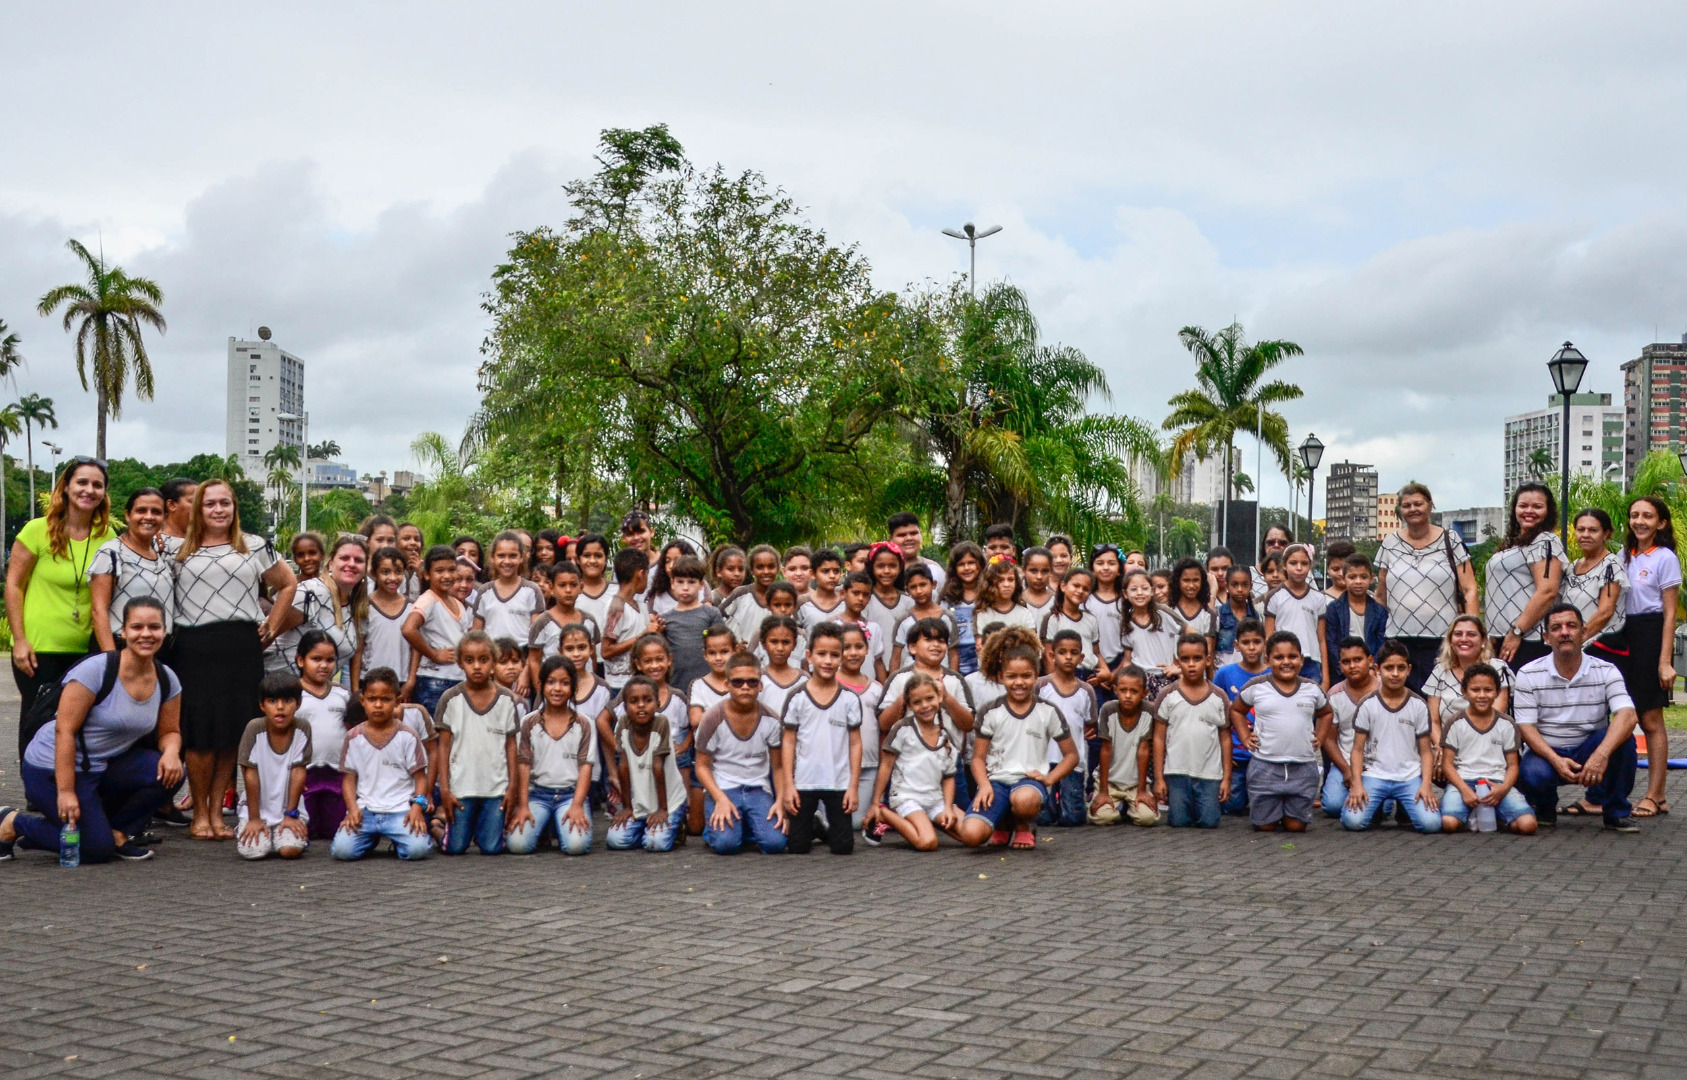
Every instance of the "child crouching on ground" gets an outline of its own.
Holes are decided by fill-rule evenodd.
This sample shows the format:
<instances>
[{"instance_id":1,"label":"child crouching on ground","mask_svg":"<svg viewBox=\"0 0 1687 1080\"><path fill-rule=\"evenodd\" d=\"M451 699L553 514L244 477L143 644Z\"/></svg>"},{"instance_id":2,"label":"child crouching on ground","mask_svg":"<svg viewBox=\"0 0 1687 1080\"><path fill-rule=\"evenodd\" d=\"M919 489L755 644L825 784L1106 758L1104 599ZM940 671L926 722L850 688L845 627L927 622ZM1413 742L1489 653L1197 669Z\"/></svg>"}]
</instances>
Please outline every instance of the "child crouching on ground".
<instances>
[{"instance_id":1,"label":"child crouching on ground","mask_svg":"<svg viewBox=\"0 0 1687 1080\"><path fill-rule=\"evenodd\" d=\"M1114 825L1125 819L1137 826L1153 826L1159 823L1159 806L1150 788L1149 780L1152 768L1153 721L1145 716L1143 708L1148 682L1147 673L1137 665L1128 665L1117 673L1114 682L1115 700L1102 707L1100 725L1101 736L1097 777L1098 791L1089 809L1088 820L1093 825Z\"/></svg>"},{"instance_id":2,"label":"child crouching on ground","mask_svg":"<svg viewBox=\"0 0 1687 1080\"><path fill-rule=\"evenodd\" d=\"M300 809L307 763L311 760L311 728L295 716L303 694L299 680L287 672L266 675L260 685L260 706L265 716L250 721L239 744L238 757L243 779L238 806L237 850L242 858L257 860L274 853L289 859L300 857L308 847L307 826Z\"/></svg>"},{"instance_id":3,"label":"child crouching on ground","mask_svg":"<svg viewBox=\"0 0 1687 1080\"><path fill-rule=\"evenodd\" d=\"M963 816L954 801L955 777L961 747L939 719L944 689L930 676L916 673L905 682L903 717L892 728L881 751L881 768L866 816L868 822L884 821L919 851L936 850L939 829L959 839L956 829Z\"/></svg>"},{"instance_id":4,"label":"child crouching on ground","mask_svg":"<svg viewBox=\"0 0 1687 1080\"><path fill-rule=\"evenodd\" d=\"M969 846L1009 844L1016 849L1032 849L1036 843L1034 827L1049 798L1049 788L1060 783L1078 764L1078 755L1066 723L1057 710L1036 698L1037 671L1041 649L1020 647L1001 653L986 653L982 667L989 679L1003 684L1007 695L1000 704L985 712L976 725L972 767L978 792L960 827L960 840ZM1049 742L1057 742L1063 758L1050 770L1047 762Z\"/></svg>"},{"instance_id":5,"label":"child crouching on ground","mask_svg":"<svg viewBox=\"0 0 1687 1080\"><path fill-rule=\"evenodd\" d=\"M620 704L624 712L614 728L621 788L628 802L612 820L604 842L610 850L628 850L640 847L649 852L670 852L678 839L682 841L688 806L687 786L674 752L670 718L658 711L659 682L643 674L631 677L621 691Z\"/></svg>"},{"instance_id":6,"label":"child crouching on ground","mask_svg":"<svg viewBox=\"0 0 1687 1080\"><path fill-rule=\"evenodd\" d=\"M392 840L400 860L425 859L432 847L426 823L428 761L420 739L396 719L396 696L360 703L365 719L347 733L339 767L343 777L343 797L347 810L340 829L332 840L331 853L335 859L354 860L364 857L382 837Z\"/></svg>"},{"instance_id":7,"label":"child crouching on ground","mask_svg":"<svg viewBox=\"0 0 1687 1080\"><path fill-rule=\"evenodd\" d=\"M1538 827L1534 811L1516 785L1520 770L1519 736L1515 723L1492 708L1501 688L1497 671L1486 663L1472 664L1464 673L1463 692L1468 705L1465 712L1452 717L1443 735L1443 770L1448 782L1440 804L1443 832L1473 826L1469 818L1481 807L1493 807L1498 821L1520 835L1533 835Z\"/></svg>"},{"instance_id":8,"label":"child crouching on ground","mask_svg":"<svg viewBox=\"0 0 1687 1080\"><path fill-rule=\"evenodd\" d=\"M545 703L522 720L516 738L516 774L510 805L507 850L513 854L532 854L540 838L553 822L560 850L572 856L589 853L592 834L588 793L595 756L597 734L592 721L578 714L573 704L577 673L573 663L564 656L550 656L541 665L539 687Z\"/></svg>"}]
</instances>

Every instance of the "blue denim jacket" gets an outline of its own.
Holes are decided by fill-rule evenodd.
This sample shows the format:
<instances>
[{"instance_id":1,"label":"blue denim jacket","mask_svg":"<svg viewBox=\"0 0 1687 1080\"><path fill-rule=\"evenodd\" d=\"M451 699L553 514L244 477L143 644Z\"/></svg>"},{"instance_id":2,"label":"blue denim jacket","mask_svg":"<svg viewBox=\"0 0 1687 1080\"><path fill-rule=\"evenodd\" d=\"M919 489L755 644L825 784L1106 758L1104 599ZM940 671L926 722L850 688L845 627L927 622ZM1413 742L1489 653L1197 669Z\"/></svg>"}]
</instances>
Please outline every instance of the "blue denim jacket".
<instances>
[{"instance_id":1,"label":"blue denim jacket","mask_svg":"<svg viewBox=\"0 0 1687 1080\"><path fill-rule=\"evenodd\" d=\"M1240 621L1233 612L1226 597L1218 607L1218 624L1216 655L1223 655L1234 651L1237 627ZM1247 602L1246 618L1259 619L1251 599Z\"/></svg>"},{"instance_id":2,"label":"blue denim jacket","mask_svg":"<svg viewBox=\"0 0 1687 1080\"><path fill-rule=\"evenodd\" d=\"M1344 594L1330 601L1325 613L1326 631L1326 657L1332 660L1339 658L1339 643L1353 633L1350 627L1351 613L1347 598ZM1374 657L1385 642L1387 634L1387 608L1372 598L1367 598L1366 608L1361 636L1364 640L1368 651Z\"/></svg>"}]
</instances>

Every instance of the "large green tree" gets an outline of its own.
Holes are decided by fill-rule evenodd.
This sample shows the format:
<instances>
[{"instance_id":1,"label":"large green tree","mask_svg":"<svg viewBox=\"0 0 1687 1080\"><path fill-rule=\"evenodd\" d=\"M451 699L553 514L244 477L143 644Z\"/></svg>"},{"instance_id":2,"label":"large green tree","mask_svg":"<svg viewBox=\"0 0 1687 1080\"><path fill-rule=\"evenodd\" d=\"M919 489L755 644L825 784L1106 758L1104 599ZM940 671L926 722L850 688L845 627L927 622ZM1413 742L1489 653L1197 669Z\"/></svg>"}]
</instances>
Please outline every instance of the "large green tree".
<instances>
[{"instance_id":1,"label":"large green tree","mask_svg":"<svg viewBox=\"0 0 1687 1080\"><path fill-rule=\"evenodd\" d=\"M78 240L70 239L67 246L82 261L87 277L85 283L71 283L48 290L38 302L38 313L47 318L63 307L63 328L67 333L75 329L76 368L84 390L88 389L91 367L97 406L97 455L107 457L107 418L120 418L124 391L132 380L137 398L151 400L155 386L143 334L144 326L164 332L167 326L159 308L163 301L162 289L152 280L131 275L89 252Z\"/></svg>"},{"instance_id":2,"label":"large green tree","mask_svg":"<svg viewBox=\"0 0 1687 1080\"><path fill-rule=\"evenodd\" d=\"M711 539L783 541L820 535L833 518L827 487L858 485L857 450L893 408L906 381L901 344L902 314L896 297L873 288L865 259L804 221L795 202L755 173L696 168L664 126L603 132L598 173L566 186L575 216L559 230L542 228L518 234L485 305L494 322L481 372L483 407L467 434L471 444L513 440L527 449L535 472L589 515L591 492L605 477L663 513L697 522Z\"/></svg>"},{"instance_id":3,"label":"large green tree","mask_svg":"<svg viewBox=\"0 0 1687 1080\"><path fill-rule=\"evenodd\" d=\"M1163 428L1175 432L1167 457L1167 474L1177 476L1190 456L1204 460L1222 452L1224 461L1223 522L1227 522L1235 468L1235 438L1238 433L1258 433L1286 475L1292 469L1287 421L1271 407L1304 396L1300 387L1282 380L1263 382L1266 374L1290 357L1302 355L1303 349L1292 341L1276 340L1247 343L1242 325L1233 323L1214 333L1197 326L1184 326L1179 338L1196 362L1196 387L1173 395Z\"/></svg>"},{"instance_id":4,"label":"large green tree","mask_svg":"<svg viewBox=\"0 0 1687 1080\"><path fill-rule=\"evenodd\" d=\"M1139 496L1125 462L1134 457L1157 462L1159 450L1153 429L1137 419L1089 412L1089 406L1110 396L1105 374L1076 348L1043 343L1027 297L1015 286L998 283L975 298L958 285L924 302L922 342L933 359L919 365L919 381L905 390L902 415L913 438L941 474L942 516L949 538L972 536L985 524L1009 523L1027 544L1038 530L1068 532L1083 542L1141 536Z\"/></svg>"}]
</instances>

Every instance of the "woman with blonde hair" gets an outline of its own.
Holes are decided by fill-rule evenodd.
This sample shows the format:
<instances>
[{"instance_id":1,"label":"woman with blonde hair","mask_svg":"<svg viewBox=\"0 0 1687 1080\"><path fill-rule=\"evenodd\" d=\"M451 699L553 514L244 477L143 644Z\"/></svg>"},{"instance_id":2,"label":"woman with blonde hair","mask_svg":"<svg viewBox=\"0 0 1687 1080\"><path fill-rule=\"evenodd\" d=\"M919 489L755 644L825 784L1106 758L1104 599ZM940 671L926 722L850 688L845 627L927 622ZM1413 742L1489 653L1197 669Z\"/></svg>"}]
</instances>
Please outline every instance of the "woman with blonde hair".
<instances>
[{"instance_id":1,"label":"woman with blonde hair","mask_svg":"<svg viewBox=\"0 0 1687 1080\"><path fill-rule=\"evenodd\" d=\"M1443 638L1432 673L1424 684L1423 693L1427 700L1431 726L1431 737L1436 763L1440 761L1441 734L1453 717L1464 712L1468 705L1462 690L1464 675L1469 668L1478 663L1490 665L1498 675L1499 693L1492 706L1497 713L1508 714L1513 676L1512 668L1503 660L1494 655L1494 645L1481 618L1475 615L1465 614L1454 617Z\"/></svg>"},{"instance_id":2,"label":"woman with blonde hair","mask_svg":"<svg viewBox=\"0 0 1687 1080\"><path fill-rule=\"evenodd\" d=\"M363 537L344 533L328 546L317 575L300 579L290 605L296 614L284 616L283 631L266 653L266 668L296 672L295 658L301 636L310 629L321 629L335 646L343 685L352 690L357 684L359 630L368 614L367 554ZM278 667L274 658L282 656L284 667Z\"/></svg>"},{"instance_id":3,"label":"woman with blonde hair","mask_svg":"<svg viewBox=\"0 0 1687 1080\"><path fill-rule=\"evenodd\" d=\"M246 725L259 712L258 687L264 673L263 648L280 634L292 615L296 577L266 538L242 532L233 487L222 479L204 481L196 492L186 536L176 556L175 631L172 665L182 683L181 725L192 804L191 837L202 840L223 840L236 835L221 819L221 799L232 783L237 748ZM266 619L259 604L260 585L271 588L275 601Z\"/></svg>"},{"instance_id":4,"label":"woman with blonde hair","mask_svg":"<svg viewBox=\"0 0 1687 1080\"><path fill-rule=\"evenodd\" d=\"M22 721L26 721L39 687L60 682L66 673L88 654L93 624L93 608L87 573L99 549L116 535L111 526L106 463L96 457L75 457L54 483L46 516L30 520L20 530L12 546L5 588L6 612L12 636L12 666L22 705ZM20 721L18 741L20 757L36 730Z\"/></svg>"}]
</instances>

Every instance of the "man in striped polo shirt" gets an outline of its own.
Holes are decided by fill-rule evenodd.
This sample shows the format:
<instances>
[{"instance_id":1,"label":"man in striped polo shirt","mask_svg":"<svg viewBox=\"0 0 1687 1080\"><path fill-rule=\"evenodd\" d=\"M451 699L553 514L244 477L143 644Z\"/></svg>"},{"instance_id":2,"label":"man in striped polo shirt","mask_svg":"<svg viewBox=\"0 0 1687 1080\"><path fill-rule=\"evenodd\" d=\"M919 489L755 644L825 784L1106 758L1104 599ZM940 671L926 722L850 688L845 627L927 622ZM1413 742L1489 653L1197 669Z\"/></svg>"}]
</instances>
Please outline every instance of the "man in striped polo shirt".
<instances>
[{"instance_id":1,"label":"man in striped polo shirt","mask_svg":"<svg viewBox=\"0 0 1687 1080\"><path fill-rule=\"evenodd\" d=\"M1638 718L1618 668L1581 650L1582 616L1573 604L1559 602L1550 609L1544 622L1552 654L1527 663L1516 673L1511 710L1528 753L1522 755L1518 787L1531 804L1542 826L1556 824L1558 787L1562 783L1585 785L1588 799L1602 806L1606 830L1636 834L1640 828L1632 821L1629 797L1635 781L1637 754L1632 734Z\"/></svg>"}]
</instances>

